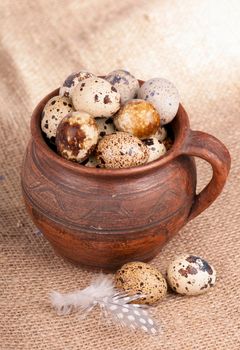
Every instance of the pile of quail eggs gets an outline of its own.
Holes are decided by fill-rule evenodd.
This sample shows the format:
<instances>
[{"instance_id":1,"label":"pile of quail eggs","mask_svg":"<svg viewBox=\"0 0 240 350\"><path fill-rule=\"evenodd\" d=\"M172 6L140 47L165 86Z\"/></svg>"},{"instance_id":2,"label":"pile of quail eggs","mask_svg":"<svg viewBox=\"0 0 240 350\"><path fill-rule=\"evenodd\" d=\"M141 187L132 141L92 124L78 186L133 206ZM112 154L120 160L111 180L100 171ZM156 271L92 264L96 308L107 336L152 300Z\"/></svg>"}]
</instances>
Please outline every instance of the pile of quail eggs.
<instances>
[{"instance_id":1,"label":"pile of quail eggs","mask_svg":"<svg viewBox=\"0 0 240 350\"><path fill-rule=\"evenodd\" d=\"M176 257L168 266L165 278L158 269L146 263L140 262L130 262L123 265L116 273L114 277L116 288L124 291L130 294L139 294L140 298L135 301L136 303L152 305L158 302L166 296L167 292L168 286L175 292L182 295L190 296L194 296L202 294L208 291L216 283L216 270L207 261L200 257L190 254L183 254Z\"/></svg>"},{"instance_id":2,"label":"pile of quail eggs","mask_svg":"<svg viewBox=\"0 0 240 350\"><path fill-rule=\"evenodd\" d=\"M147 81L140 87L139 82L133 75L124 70L115 70L107 75L104 79L86 71L74 73L67 77L59 91L59 96L52 97L45 106L42 113L41 128L48 141L55 144L58 154L71 161L77 162L88 167L96 167L112 169L133 167L151 162L163 156L172 145L172 141L167 132L165 125L171 122L176 115L179 105L179 94L175 86L166 79L156 78Z\"/></svg>"}]
</instances>

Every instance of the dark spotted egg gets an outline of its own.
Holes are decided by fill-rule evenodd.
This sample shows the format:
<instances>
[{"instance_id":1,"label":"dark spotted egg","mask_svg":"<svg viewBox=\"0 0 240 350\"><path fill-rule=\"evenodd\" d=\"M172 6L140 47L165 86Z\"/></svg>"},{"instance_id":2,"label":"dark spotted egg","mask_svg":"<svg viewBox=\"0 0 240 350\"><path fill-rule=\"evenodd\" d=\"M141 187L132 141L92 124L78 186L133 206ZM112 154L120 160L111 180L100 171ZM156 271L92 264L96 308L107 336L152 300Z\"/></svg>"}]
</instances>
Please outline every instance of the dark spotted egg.
<instances>
[{"instance_id":1,"label":"dark spotted egg","mask_svg":"<svg viewBox=\"0 0 240 350\"><path fill-rule=\"evenodd\" d=\"M215 284L216 278L216 272L214 268L207 261L202 258L198 256L186 254L179 256L173 261L169 264L167 271L167 280L170 286L174 291L183 295L197 295L202 294L206 292Z\"/></svg>"},{"instance_id":2,"label":"dark spotted egg","mask_svg":"<svg viewBox=\"0 0 240 350\"><path fill-rule=\"evenodd\" d=\"M141 141L143 141L143 142L147 147L149 151L149 155L148 162L154 161L162 156L166 153L166 148L164 144L156 138L154 137L149 138Z\"/></svg>"},{"instance_id":3,"label":"dark spotted egg","mask_svg":"<svg viewBox=\"0 0 240 350\"><path fill-rule=\"evenodd\" d=\"M80 82L73 90L72 94L72 98L73 104L76 110L82 110L88 113L94 117L109 117L116 113L120 107L120 95L114 87L107 81L103 79L96 77L90 77Z\"/></svg>"},{"instance_id":4,"label":"dark spotted egg","mask_svg":"<svg viewBox=\"0 0 240 350\"><path fill-rule=\"evenodd\" d=\"M60 88L60 90L59 94L62 96L69 96L71 97L73 89L79 82L84 80L85 79L94 76L93 74L87 71L83 70L81 70L81 71L70 74L65 80Z\"/></svg>"},{"instance_id":5,"label":"dark spotted egg","mask_svg":"<svg viewBox=\"0 0 240 350\"><path fill-rule=\"evenodd\" d=\"M167 124L172 121L176 114L178 110L180 99L179 93L175 86L169 81L165 79L161 78L155 78L145 82L140 88L138 92L138 98L143 99L152 103L157 110L160 115L161 121L161 126Z\"/></svg>"},{"instance_id":6,"label":"dark spotted egg","mask_svg":"<svg viewBox=\"0 0 240 350\"><path fill-rule=\"evenodd\" d=\"M73 111L73 106L71 101L68 97L62 96L55 96L50 99L45 106L42 113L41 128L42 130L45 134L48 139L55 138L57 128L61 120L69 113Z\"/></svg>"},{"instance_id":7,"label":"dark spotted egg","mask_svg":"<svg viewBox=\"0 0 240 350\"><path fill-rule=\"evenodd\" d=\"M98 126L99 134L99 139L103 138L104 136L109 135L115 132L116 131L115 127L113 123L113 119L111 118L107 118L101 117L103 118L97 118L95 119Z\"/></svg>"},{"instance_id":8,"label":"dark spotted egg","mask_svg":"<svg viewBox=\"0 0 240 350\"><path fill-rule=\"evenodd\" d=\"M56 138L56 144L58 153L63 157L69 160L75 161L80 163L90 156L94 149L97 143L98 139L98 129L94 118L87 113L82 111L77 111L71 113L62 119L57 129Z\"/></svg>"},{"instance_id":9,"label":"dark spotted egg","mask_svg":"<svg viewBox=\"0 0 240 350\"><path fill-rule=\"evenodd\" d=\"M159 270L148 264L141 262L131 262L123 265L116 273L114 278L116 287L132 295L139 293L145 296L135 301L136 303L145 304L154 304L162 299L166 295L167 291L167 284L165 279L162 275Z\"/></svg>"},{"instance_id":10,"label":"dark spotted egg","mask_svg":"<svg viewBox=\"0 0 240 350\"><path fill-rule=\"evenodd\" d=\"M100 140L96 149L96 155L98 160L101 167L110 168L127 168L131 167L145 164L147 161L149 156L148 149L141 140L134 136L130 134L123 132L117 132L110 135L105 136Z\"/></svg>"},{"instance_id":11,"label":"dark spotted egg","mask_svg":"<svg viewBox=\"0 0 240 350\"><path fill-rule=\"evenodd\" d=\"M123 104L129 100L134 98L138 95L137 94L139 87L139 83L137 79L131 74L128 71L124 70L115 70L107 75L105 78L108 81L113 85L120 94L121 96L121 104Z\"/></svg>"}]
</instances>

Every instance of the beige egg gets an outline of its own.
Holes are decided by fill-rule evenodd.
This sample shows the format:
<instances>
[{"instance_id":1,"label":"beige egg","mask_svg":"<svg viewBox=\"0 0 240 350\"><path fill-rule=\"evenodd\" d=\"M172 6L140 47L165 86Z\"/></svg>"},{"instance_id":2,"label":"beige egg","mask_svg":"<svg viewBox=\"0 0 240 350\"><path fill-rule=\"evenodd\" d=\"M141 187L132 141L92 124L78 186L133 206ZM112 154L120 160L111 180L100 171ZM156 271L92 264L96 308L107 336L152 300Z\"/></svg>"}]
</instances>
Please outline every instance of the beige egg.
<instances>
[{"instance_id":1,"label":"beige egg","mask_svg":"<svg viewBox=\"0 0 240 350\"><path fill-rule=\"evenodd\" d=\"M147 138L149 139L142 140L143 142L147 147L149 151L149 154L148 163L153 161L159 158L165 154L166 152L166 148L164 144L156 138L154 137L150 137L152 138Z\"/></svg>"},{"instance_id":2,"label":"beige egg","mask_svg":"<svg viewBox=\"0 0 240 350\"><path fill-rule=\"evenodd\" d=\"M66 115L74 110L72 103L72 102L68 97L62 96L55 96L50 99L45 106L42 113L41 128L42 130L45 134L48 139L55 138L56 136L56 131L58 126L60 122Z\"/></svg>"},{"instance_id":3,"label":"beige egg","mask_svg":"<svg viewBox=\"0 0 240 350\"><path fill-rule=\"evenodd\" d=\"M96 155L101 167L110 168L126 168L141 165L146 163L148 159L149 155L148 149L141 140L130 134L123 132L117 132L117 133L105 136L100 140L96 149Z\"/></svg>"},{"instance_id":4,"label":"beige egg","mask_svg":"<svg viewBox=\"0 0 240 350\"><path fill-rule=\"evenodd\" d=\"M99 139L103 138L104 136L109 135L115 132L116 130L114 125L113 120L112 118L107 118L101 117L103 118L95 118L98 127L99 133Z\"/></svg>"},{"instance_id":5,"label":"beige egg","mask_svg":"<svg viewBox=\"0 0 240 350\"><path fill-rule=\"evenodd\" d=\"M103 79L96 77L90 77L81 82L73 89L72 96L73 105L76 110L82 110L88 113L94 117L110 117L118 111L120 107L120 95L114 87L107 81Z\"/></svg>"},{"instance_id":6,"label":"beige egg","mask_svg":"<svg viewBox=\"0 0 240 350\"><path fill-rule=\"evenodd\" d=\"M84 161L92 152L94 150L98 140L98 129L94 118L87 113L82 111L77 111L71 113L64 118L60 123L57 129L56 138L56 144L58 153L63 157L69 160L80 162Z\"/></svg>"},{"instance_id":7,"label":"beige egg","mask_svg":"<svg viewBox=\"0 0 240 350\"><path fill-rule=\"evenodd\" d=\"M167 284L165 279L162 275L157 269L150 265L142 262L131 262L123 265L116 273L114 278L116 287L121 290L125 291L131 295L139 293L145 296L135 301L135 303L146 304L153 304L157 302L162 299L166 295L167 291Z\"/></svg>"},{"instance_id":8,"label":"beige egg","mask_svg":"<svg viewBox=\"0 0 240 350\"><path fill-rule=\"evenodd\" d=\"M60 88L59 94L62 96L69 96L71 97L74 87L80 82L87 78L94 76L93 74L87 71L83 70L81 70L81 71L70 74L65 80Z\"/></svg>"},{"instance_id":9,"label":"beige egg","mask_svg":"<svg viewBox=\"0 0 240 350\"><path fill-rule=\"evenodd\" d=\"M169 265L167 271L167 280L171 288L176 292L183 295L198 295L207 292L210 288L214 286L216 279L216 272L214 268L205 260L198 256L188 254L184 254L175 258Z\"/></svg>"},{"instance_id":10,"label":"beige egg","mask_svg":"<svg viewBox=\"0 0 240 350\"><path fill-rule=\"evenodd\" d=\"M160 126L155 134L151 135L151 137L155 137L156 138L160 141L161 141L161 142L165 140L167 136L167 131L165 127Z\"/></svg>"},{"instance_id":11,"label":"beige egg","mask_svg":"<svg viewBox=\"0 0 240 350\"><path fill-rule=\"evenodd\" d=\"M179 93L174 84L167 80L162 78L155 78L145 82L140 88L138 92L138 98L143 99L152 103L157 110L160 115L161 119L161 125L165 125L173 120L177 113L180 101Z\"/></svg>"},{"instance_id":12,"label":"beige egg","mask_svg":"<svg viewBox=\"0 0 240 350\"><path fill-rule=\"evenodd\" d=\"M83 162L81 164L87 167L96 168L100 168L99 163L96 157L94 156L96 155L92 155Z\"/></svg>"},{"instance_id":13,"label":"beige egg","mask_svg":"<svg viewBox=\"0 0 240 350\"><path fill-rule=\"evenodd\" d=\"M117 114L114 118L114 123L117 130L127 132L141 139L149 138L152 134L156 133L160 125L160 117L158 113L151 103L143 100L135 99L136 100L131 100L126 103L121 108Z\"/></svg>"},{"instance_id":14,"label":"beige egg","mask_svg":"<svg viewBox=\"0 0 240 350\"><path fill-rule=\"evenodd\" d=\"M136 97L139 87L139 83L137 79L131 74L127 71L123 70L115 70L107 75L105 78L108 81L113 85L120 94L121 98L121 104L123 104L127 102L127 101Z\"/></svg>"}]
</instances>

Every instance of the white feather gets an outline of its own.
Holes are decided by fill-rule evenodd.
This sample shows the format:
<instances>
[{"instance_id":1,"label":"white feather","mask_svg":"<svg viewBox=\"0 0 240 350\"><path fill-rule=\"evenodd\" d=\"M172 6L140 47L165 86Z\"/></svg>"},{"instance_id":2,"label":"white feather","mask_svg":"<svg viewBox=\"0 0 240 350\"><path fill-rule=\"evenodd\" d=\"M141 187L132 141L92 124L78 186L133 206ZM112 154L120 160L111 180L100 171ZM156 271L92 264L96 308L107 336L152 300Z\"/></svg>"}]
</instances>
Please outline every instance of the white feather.
<instances>
[{"instance_id":1,"label":"white feather","mask_svg":"<svg viewBox=\"0 0 240 350\"><path fill-rule=\"evenodd\" d=\"M87 309L91 307L104 297L113 295L116 291L113 285L112 279L108 276L101 275L95 279L91 285L82 290L70 293L64 294L54 291L50 295L50 299L53 306L57 311L58 315L65 315L77 309Z\"/></svg>"},{"instance_id":2,"label":"white feather","mask_svg":"<svg viewBox=\"0 0 240 350\"><path fill-rule=\"evenodd\" d=\"M104 315L109 319L108 316L113 320L117 321L118 324L126 326L130 329L140 329L151 334L158 334L158 328L155 323L146 310L148 308L146 305L132 304L130 303L144 296L138 294L130 296L124 292L118 292L115 288L111 277L103 275L101 275L93 281L91 285L80 291L64 294L54 291L50 295L51 302L59 315L65 315L75 310L79 310L82 311L82 318L86 316L92 309L95 305L99 305Z\"/></svg>"}]
</instances>

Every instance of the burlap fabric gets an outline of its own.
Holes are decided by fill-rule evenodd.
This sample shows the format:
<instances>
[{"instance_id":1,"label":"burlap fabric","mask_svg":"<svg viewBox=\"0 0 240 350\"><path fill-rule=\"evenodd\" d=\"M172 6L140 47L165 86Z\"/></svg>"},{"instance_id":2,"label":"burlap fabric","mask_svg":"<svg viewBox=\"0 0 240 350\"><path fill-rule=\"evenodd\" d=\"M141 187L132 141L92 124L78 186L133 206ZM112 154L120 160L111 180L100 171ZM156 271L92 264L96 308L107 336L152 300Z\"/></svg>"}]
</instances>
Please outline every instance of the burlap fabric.
<instances>
[{"instance_id":1,"label":"burlap fabric","mask_svg":"<svg viewBox=\"0 0 240 350\"><path fill-rule=\"evenodd\" d=\"M0 30L1 36L0 67L1 71L0 90L1 125L0 132L0 207L1 251L0 346L1 350L44 349L57 350L96 349L113 350L202 349L240 349L239 310L239 267L239 233L240 213L239 209L240 131L240 67L240 6L238 1L158 1L128 0L54 1L0 0ZM217 284L208 294L189 298L170 294L153 311L155 317L162 325L161 334L155 338L141 333L130 333L113 325L107 325L99 316L97 311L84 321L80 320L76 314L61 318L57 316L48 303L48 293L54 289L64 292L87 286L96 273L74 266L55 255L49 243L39 234L26 213L22 202L19 176L23 154L29 137L29 122L32 109L43 96L58 86L68 73L84 67L100 75L120 67L128 69L139 78L146 79L157 76L163 76L173 81L180 91L182 101L190 116L192 128L206 131L221 139L228 147L232 156L232 170L227 184L222 194L214 204L200 216L187 225L163 250L151 263L164 273L169 262L177 253L188 252L198 254L208 259L215 267L218 273ZM199 189L209 180L211 173L208 165L198 160L199 178Z\"/></svg>"}]
</instances>

